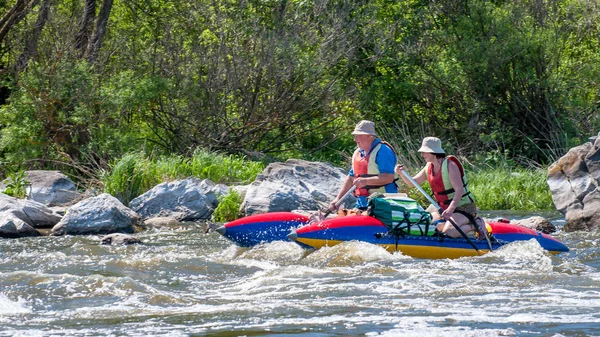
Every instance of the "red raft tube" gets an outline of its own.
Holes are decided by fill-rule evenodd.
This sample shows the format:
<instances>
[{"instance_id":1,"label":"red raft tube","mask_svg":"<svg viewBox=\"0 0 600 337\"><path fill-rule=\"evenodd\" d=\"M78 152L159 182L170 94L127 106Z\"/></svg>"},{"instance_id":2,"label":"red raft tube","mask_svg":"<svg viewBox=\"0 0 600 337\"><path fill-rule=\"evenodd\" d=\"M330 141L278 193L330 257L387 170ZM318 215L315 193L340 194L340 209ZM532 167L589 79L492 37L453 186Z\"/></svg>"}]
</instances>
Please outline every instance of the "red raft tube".
<instances>
[{"instance_id":1,"label":"red raft tube","mask_svg":"<svg viewBox=\"0 0 600 337\"><path fill-rule=\"evenodd\" d=\"M370 216L358 215L330 219L317 223L308 224L290 232L288 238L299 243L316 249L326 246L332 246L347 241L362 241L381 246L390 252L400 251L405 255L417 258L437 259L442 258L456 258L466 256L476 256L489 252L489 243L483 239L470 238L470 242L462 238L440 238L432 236L433 228L420 228L411 229L409 233L399 237L389 234L386 226L379 220ZM568 247L553 237L524 227L504 222L488 222L488 227L492 233L491 239L492 251L510 242L535 239L544 249L553 254L569 251ZM472 245L476 245L477 251Z\"/></svg>"}]
</instances>

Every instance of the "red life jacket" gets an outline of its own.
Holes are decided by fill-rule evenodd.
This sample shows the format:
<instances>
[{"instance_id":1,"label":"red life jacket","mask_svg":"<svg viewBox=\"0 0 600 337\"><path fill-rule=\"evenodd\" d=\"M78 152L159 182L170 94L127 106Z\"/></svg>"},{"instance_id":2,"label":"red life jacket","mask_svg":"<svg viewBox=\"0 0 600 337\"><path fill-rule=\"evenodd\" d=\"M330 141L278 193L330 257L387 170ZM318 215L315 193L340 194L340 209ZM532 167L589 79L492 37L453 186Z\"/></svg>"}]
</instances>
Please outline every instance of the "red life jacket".
<instances>
[{"instance_id":1,"label":"red life jacket","mask_svg":"<svg viewBox=\"0 0 600 337\"><path fill-rule=\"evenodd\" d=\"M362 157L360 153L360 149L356 149L353 155L352 161L352 165L354 173L354 177L367 177L380 174L379 168L376 162L377 154L383 144L390 147L393 151L393 147L385 142L381 141L364 157ZM376 192L385 193L385 186L366 186L363 188L357 188L354 193L355 197L362 196L368 196L372 193Z\"/></svg>"},{"instance_id":2,"label":"red life jacket","mask_svg":"<svg viewBox=\"0 0 600 337\"><path fill-rule=\"evenodd\" d=\"M440 171L437 175L433 175L433 165L430 165L428 171L428 180L435 197L440 207L444 210L446 210L453 199L455 194L455 192L451 184L449 176L448 159L456 163L460 172L464 190L458 206L462 206L474 202L474 201L469 190L467 181L463 166L457 158L453 156L447 156L442 163L442 167Z\"/></svg>"}]
</instances>

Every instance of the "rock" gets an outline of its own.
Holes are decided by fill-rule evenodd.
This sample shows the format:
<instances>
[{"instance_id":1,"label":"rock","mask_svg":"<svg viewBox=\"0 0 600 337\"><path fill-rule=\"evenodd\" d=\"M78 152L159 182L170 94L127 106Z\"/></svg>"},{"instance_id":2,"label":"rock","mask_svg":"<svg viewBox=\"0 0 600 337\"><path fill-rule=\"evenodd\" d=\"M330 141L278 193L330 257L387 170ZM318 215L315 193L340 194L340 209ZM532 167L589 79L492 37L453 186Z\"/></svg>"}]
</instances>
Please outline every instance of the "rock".
<instances>
[{"instance_id":1,"label":"rock","mask_svg":"<svg viewBox=\"0 0 600 337\"><path fill-rule=\"evenodd\" d=\"M0 212L7 211L7 210L12 211L15 216L30 226L37 228L48 228L54 226L60 221L62 217L54 212L43 204L29 200L18 199L4 194L0 194Z\"/></svg>"},{"instance_id":2,"label":"rock","mask_svg":"<svg viewBox=\"0 0 600 337\"><path fill-rule=\"evenodd\" d=\"M217 185L209 180L202 180L195 178L188 178L188 179L162 183L158 185L130 202L129 207L145 219L160 217L167 217L175 219L180 222L187 221L193 221L209 219L214 211L218 204L218 195L230 191L221 185Z\"/></svg>"},{"instance_id":3,"label":"rock","mask_svg":"<svg viewBox=\"0 0 600 337\"><path fill-rule=\"evenodd\" d=\"M130 235L119 233L113 233L102 237L101 242L102 245L121 245L140 244L143 242L142 241Z\"/></svg>"},{"instance_id":4,"label":"rock","mask_svg":"<svg viewBox=\"0 0 600 337\"><path fill-rule=\"evenodd\" d=\"M24 222L16 226L20 237L35 237L43 235L36 229Z\"/></svg>"},{"instance_id":5,"label":"rock","mask_svg":"<svg viewBox=\"0 0 600 337\"><path fill-rule=\"evenodd\" d=\"M148 226L155 227L169 227L176 226L181 224L181 222L176 219L172 217L154 217L156 218L151 218L144 220L144 224Z\"/></svg>"},{"instance_id":6,"label":"rock","mask_svg":"<svg viewBox=\"0 0 600 337\"><path fill-rule=\"evenodd\" d=\"M539 216L535 216L527 218L518 220L512 220L511 223L517 224L517 225L532 229L546 234L550 234L556 232L557 228L547 219L543 217Z\"/></svg>"},{"instance_id":7,"label":"rock","mask_svg":"<svg viewBox=\"0 0 600 337\"><path fill-rule=\"evenodd\" d=\"M14 210L5 210L0 213L0 237L7 238L30 237L39 236L42 234L19 217L23 214L18 211Z\"/></svg>"},{"instance_id":8,"label":"rock","mask_svg":"<svg viewBox=\"0 0 600 337\"><path fill-rule=\"evenodd\" d=\"M140 216L132 210L126 207L117 199L106 193L81 201L71 207L61 221L52 228L52 235L89 235L119 233L134 233L134 227L140 223Z\"/></svg>"},{"instance_id":9,"label":"rock","mask_svg":"<svg viewBox=\"0 0 600 337\"><path fill-rule=\"evenodd\" d=\"M34 170L30 171L25 171L26 178L30 185L27 196L28 199L36 201L49 206L69 203L81 195L77 192L76 186L70 179L70 178L59 171L53 171Z\"/></svg>"},{"instance_id":10,"label":"rock","mask_svg":"<svg viewBox=\"0 0 600 337\"><path fill-rule=\"evenodd\" d=\"M331 201L335 198L347 175L346 171L334 167L328 163L312 162L294 159L290 159L284 163L271 163L265 169L247 189L240 211L246 215L281 211L326 209ZM350 196L343 206L352 207L356 200Z\"/></svg>"},{"instance_id":11,"label":"rock","mask_svg":"<svg viewBox=\"0 0 600 337\"><path fill-rule=\"evenodd\" d=\"M565 218L566 219L566 223L563 229L568 232L582 230L591 231L600 228L600 189L596 189L585 197L581 204L575 205L567 210Z\"/></svg>"},{"instance_id":12,"label":"rock","mask_svg":"<svg viewBox=\"0 0 600 337\"><path fill-rule=\"evenodd\" d=\"M238 193L242 200L244 199L247 191L250 185L235 185L230 187L230 191L234 191Z\"/></svg>"},{"instance_id":13,"label":"rock","mask_svg":"<svg viewBox=\"0 0 600 337\"><path fill-rule=\"evenodd\" d=\"M558 211L565 215L566 223L564 227L564 231L591 230L600 228L600 193L600 137L591 137L589 142L571 149L548 168L547 181L552 195L552 199Z\"/></svg>"},{"instance_id":14,"label":"rock","mask_svg":"<svg viewBox=\"0 0 600 337\"><path fill-rule=\"evenodd\" d=\"M13 215L11 211L4 211L0 213L0 237L5 238L16 238L20 237L19 231L16 226L24 222L17 217Z\"/></svg>"}]
</instances>

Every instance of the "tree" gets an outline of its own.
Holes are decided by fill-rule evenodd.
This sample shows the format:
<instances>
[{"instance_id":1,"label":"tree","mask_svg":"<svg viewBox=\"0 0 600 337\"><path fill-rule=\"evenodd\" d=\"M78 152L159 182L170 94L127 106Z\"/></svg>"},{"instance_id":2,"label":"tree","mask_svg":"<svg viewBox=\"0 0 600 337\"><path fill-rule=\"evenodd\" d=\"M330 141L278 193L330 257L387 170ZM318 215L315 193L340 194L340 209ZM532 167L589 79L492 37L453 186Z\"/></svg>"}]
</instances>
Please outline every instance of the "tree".
<instances>
[{"instance_id":1,"label":"tree","mask_svg":"<svg viewBox=\"0 0 600 337\"><path fill-rule=\"evenodd\" d=\"M113 3L113 0L103 0L101 8L97 18L95 27L94 32L91 38L88 43L86 50L83 56L88 62L93 63L96 59L102 43L107 27L109 18ZM86 6L84 12L83 24L88 24L85 22L89 19L86 17L91 9L86 1Z\"/></svg>"},{"instance_id":2,"label":"tree","mask_svg":"<svg viewBox=\"0 0 600 337\"><path fill-rule=\"evenodd\" d=\"M44 0L39 11L37 20L30 34L30 37L27 41L25 47L23 51L19 57L15 66L15 73L20 73L24 69L25 69L31 57L35 56L37 53L38 43L40 36L42 30L47 21L50 10L51 0Z\"/></svg>"}]
</instances>

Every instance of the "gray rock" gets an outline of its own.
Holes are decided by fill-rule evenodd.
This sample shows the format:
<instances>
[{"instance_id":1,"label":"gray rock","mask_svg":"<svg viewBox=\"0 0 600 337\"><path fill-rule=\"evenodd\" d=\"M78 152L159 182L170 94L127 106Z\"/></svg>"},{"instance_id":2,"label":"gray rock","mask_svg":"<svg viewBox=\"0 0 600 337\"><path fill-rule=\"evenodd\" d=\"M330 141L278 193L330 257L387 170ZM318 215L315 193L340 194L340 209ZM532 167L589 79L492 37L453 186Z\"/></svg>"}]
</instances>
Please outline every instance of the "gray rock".
<instances>
[{"instance_id":1,"label":"gray rock","mask_svg":"<svg viewBox=\"0 0 600 337\"><path fill-rule=\"evenodd\" d=\"M61 220L61 216L55 213L50 209L44 205L35 201L19 199L4 194L0 194L0 212L6 211L10 211L22 221L35 228L49 228L57 224Z\"/></svg>"},{"instance_id":2,"label":"gray rock","mask_svg":"<svg viewBox=\"0 0 600 337\"><path fill-rule=\"evenodd\" d=\"M202 180L195 178L188 178L188 179L162 183L153 188L130 202L129 207L145 219L160 217L167 217L175 219L180 222L185 221L192 221L209 219L218 204L218 195L229 191L228 189L224 189L222 185L217 185L209 180Z\"/></svg>"},{"instance_id":3,"label":"gray rock","mask_svg":"<svg viewBox=\"0 0 600 337\"><path fill-rule=\"evenodd\" d=\"M564 231L575 231L582 230L591 231L600 228L600 189L596 189L587 195L586 196L580 205L576 205L568 209L566 213L566 223L564 227Z\"/></svg>"},{"instance_id":4,"label":"gray rock","mask_svg":"<svg viewBox=\"0 0 600 337\"><path fill-rule=\"evenodd\" d=\"M290 211L299 209L308 210L326 209L329 203L335 198L347 175L346 171L334 167L328 163L312 162L294 159L290 159L284 163L273 163L268 166L247 189L240 211L246 215L280 211ZM355 201L354 197L349 197L344 206L351 207Z\"/></svg>"},{"instance_id":5,"label":"gray rock","mask_svg":"<svg viewBox=\"0 0 600 337\"><path fill-rule=\"evenodd\" d=\"M594 146L588 150L585 159L585 165L587 166L587 170L592 178L598 182L600 182L600 139L597 139L593 142Z\"/></svg>"},{"instance_id":6,"label":"gray rock","mask_svg":"<svg viewBox=\"0 0 600 337\"><path fill-rule=\"evenodd\" d=\"M33 170L31 171L25 171L26 178L30 183L27 198L41 203L45 205L56 205L65 204L77 199L80 195L77 191L76 186L71 180L70 178L59 171L51 171Z\"/></svg>"},{"instance_id":7,"label":"gray rock","mask_svg":"<svg viewBox=\"0 0 600 337\"><path fill-rule=\"evenodd\" d=\"M121 245L140 244L143 242L142 241L130 235L119 233L115 233L104 236L101 240L101 244L104 245Z\"/></svg>"},{"instance_id":8,"label":"gray rock","mask_svg":"<svg viewBox=\"0 0 600 337\"><path fill-rule=\"evenodd\" d=\"M565 215L566 223L564 227L564 231L593 230L600 227L600 180L600 139L594 137L593 142L586 143L571 149L548 168L547 182L551 192L553 201L558 211Z\"/></svg>"},{"instance_id":9,"label":"gray rock","mask_svg":"<svg viewBox=\"0 0 600 337\"><path fill-rule=\"evenodd\" d=\"M20 235L17 226L24 222L17 217L9 210L0 213L0 237L5 238L16 238L20 237Z\"/></svg>"},{"instance_id":10,"label":"gray rock","mask_svg":"<svg viewBox=\"0 0 600 337\"><path fill-rule=\"evenodd\" d=\"M21 219L22 214L18 211L12 210L5 210L0 213L0 237L7 238L29 237L40 236L41 233Z\"/></svg>"},{"instance_id":11,"label":"gray rock","mask_svg":"<svg viewBox=\"0 0 600 337\"><path fill-rule=\"evenodd\" d=\"M137 213L126 207L117 199L106 193L87 199L86 199L72 206L58 224L52 228L52 235L89 235L119 233L133 233L136 225L140 224L140 217Z\"/></svg>"},{"instance_id":12,"label":"gray rock","mask_svg":"<svg viewBox=\"0 0 600 337\"><path fill-rule=\"evenodd\" d=\"M17 229L19 233L20 237L35 237L43 235L36 229L26 223L23 222L17 226Z\"/></svg>"},{"instance_id":13,"label":"gray rock","mask_svg":"<svg viewBox=\"0 0 600 337\"><path fill-rule=\"evenodd\" d=\"M520 226L536 230L543 233L550 234L556 232L557 229L555 225L551 223L548 219L540 216L535 216L527 218L516 220L510 222Z\"/></svg>"},{"instance_id":14,"label":"gray rock","mask_svg":"<svg viewBox=\"0 0 600 337\"><path fill-rule=\"evenodd\" d=\"M174 218L170 217L154 217L156 218L151 218L144 220L144 224L148 226L155 227L171 227L176 226L181 224L181 222Z\"/></svg>"}]
</instances>

